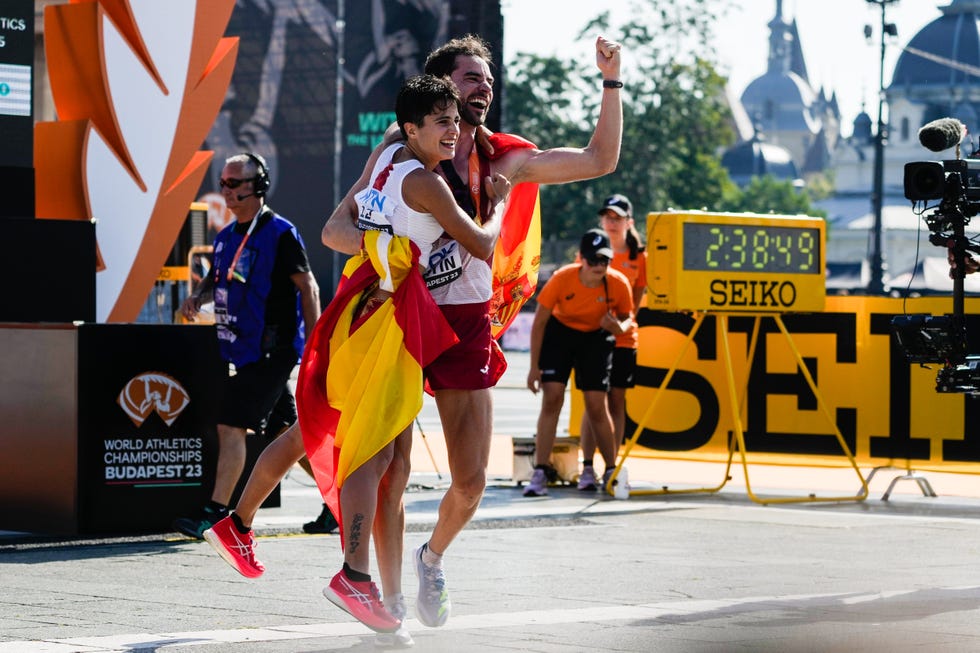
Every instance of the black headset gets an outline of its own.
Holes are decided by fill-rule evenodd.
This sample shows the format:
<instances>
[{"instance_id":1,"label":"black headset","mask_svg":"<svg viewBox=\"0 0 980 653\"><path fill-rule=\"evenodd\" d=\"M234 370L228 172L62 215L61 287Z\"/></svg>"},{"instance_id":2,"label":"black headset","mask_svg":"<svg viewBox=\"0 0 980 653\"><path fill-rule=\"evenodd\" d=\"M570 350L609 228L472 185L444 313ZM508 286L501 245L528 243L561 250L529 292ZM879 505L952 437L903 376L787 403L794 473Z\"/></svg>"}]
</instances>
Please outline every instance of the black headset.
<instances>
[{"instance_id":1,"label":"black headset","mask_svg":"<svg viewBox=\"0 0 980 653\"><path fill-rule=\"evenodd\" d=\"M270 179L267 165L261 156L247 151L245 154L255 165L257 169L255 178L253 181L253 192L256 197L264 197L270 188Z\"/></svg>"}]
</instances>

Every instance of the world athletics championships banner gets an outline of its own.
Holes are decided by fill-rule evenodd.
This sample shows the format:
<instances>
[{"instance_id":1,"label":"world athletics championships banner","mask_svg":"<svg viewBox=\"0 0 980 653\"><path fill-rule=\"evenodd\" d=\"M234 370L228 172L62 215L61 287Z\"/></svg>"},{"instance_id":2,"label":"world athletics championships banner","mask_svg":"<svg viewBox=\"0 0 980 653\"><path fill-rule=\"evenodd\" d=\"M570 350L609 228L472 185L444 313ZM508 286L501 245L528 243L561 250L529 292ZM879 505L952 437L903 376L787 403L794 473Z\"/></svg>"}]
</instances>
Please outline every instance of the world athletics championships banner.
<instances>
[{"instance_id":1,"label":"world athletics championships banner","mask_svg":"<svg viewBox=\"0 0 980 653\"><path fill-rule=\"evenodd\" d=\"M783 315L783 320L823 399L860 466L879 466L909 460L915 469L980 473L980 400L961 394L945 394L934 391L938 366L909 365L890 332L891 317L907 313L947 314L952 310L951 298L890 299L873 297L829 296L823 313ZM753 324L752 317L732 317L729 321L731 354L739 398L745 396L744 378L751 371L743 413L744 436L750 462L827 466L848 465L831 427L798 367L789 344L772 319L763 317L751 370L746 360ZM647 422L631 455L716 462L727 454L728 433L734 429L717 319L708 316L681 360L666 392ZM678 354L694 321L689 315L643 309L639 313L640 336L636 387L627 392L626 438L631 438ZM966 298L967 330L972 336L967 352L980 354L980 298ZM581 396L578 392L568 430L575 436L580 432Z\"/></svg>"}]
</instances>

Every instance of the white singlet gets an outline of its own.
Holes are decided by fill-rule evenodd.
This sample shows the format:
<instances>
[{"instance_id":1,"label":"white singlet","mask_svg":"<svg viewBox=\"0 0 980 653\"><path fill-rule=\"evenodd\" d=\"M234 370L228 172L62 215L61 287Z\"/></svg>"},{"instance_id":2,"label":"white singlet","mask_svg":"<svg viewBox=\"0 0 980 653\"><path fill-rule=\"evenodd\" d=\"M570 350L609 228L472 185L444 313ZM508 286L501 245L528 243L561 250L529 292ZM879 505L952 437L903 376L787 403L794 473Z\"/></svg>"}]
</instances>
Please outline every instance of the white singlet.
<instances>
[{"instance_id":1,"label":"white singlet","mask_svg":"<svg viewBox=\"0 0 980 653\"><path fill-rule=\"evenodd\" d=\"M402 193L402 184L406 176L416 169L423 168L423 164L415 158L398 163L391 163L395 153L404 146L396 142L383 151L373 169L369 186L354 196L358 211L357 227L362 230L378 230L392 235L407 236L420 250L419 262L423 266L427 266L434 244L445 231L431 214L415 211L405 203Z\"/></svg>"}]
</instances>

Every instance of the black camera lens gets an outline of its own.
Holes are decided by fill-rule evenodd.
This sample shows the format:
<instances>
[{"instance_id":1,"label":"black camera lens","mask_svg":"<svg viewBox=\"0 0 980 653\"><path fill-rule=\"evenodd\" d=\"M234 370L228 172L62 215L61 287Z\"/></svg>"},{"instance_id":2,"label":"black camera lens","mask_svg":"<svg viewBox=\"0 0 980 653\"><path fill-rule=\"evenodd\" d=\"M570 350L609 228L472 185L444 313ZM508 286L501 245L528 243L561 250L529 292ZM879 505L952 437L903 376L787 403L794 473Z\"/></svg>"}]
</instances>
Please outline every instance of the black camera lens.
<instances>
[{"instance_id":1,"label":"black camera lens","mask_svg":"<svg viewBox=\"0 0 980 653\"><path fill-rule=\"evenodd\" d=\"M905 198L914 201L934 199L943 199L945 190L945 172L943 163L932 161L906 163L904 171L904 182Z\"/></svg>"}]
</instances>

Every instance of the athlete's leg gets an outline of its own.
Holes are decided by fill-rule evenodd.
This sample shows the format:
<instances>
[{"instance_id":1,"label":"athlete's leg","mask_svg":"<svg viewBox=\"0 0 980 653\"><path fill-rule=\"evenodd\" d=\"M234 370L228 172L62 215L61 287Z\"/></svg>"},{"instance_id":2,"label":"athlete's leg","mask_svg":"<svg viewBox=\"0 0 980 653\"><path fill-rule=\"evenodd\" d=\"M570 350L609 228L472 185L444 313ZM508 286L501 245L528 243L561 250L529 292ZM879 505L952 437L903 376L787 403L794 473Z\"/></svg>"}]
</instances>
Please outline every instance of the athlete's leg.
<instances>
[{"instance_id":1,"label":"athlete's leg","mask_svg":"<svg viewBox=\"0 0 980 653\"><path fill-rule=\"evenodd\" d=\"M256 462L234 511L239 517L244 525L250 527L257 511L276 486L285 476L291 467L304 457L305 452L302 435L297 421L268 445L263 451Z\"/></svg>"},{"instance_id":2,"label":"athlete's leg","mask_svg":"<svg viewBox=\"0 0 980 653\"><path fill-rule=\"evenodd\" d=\"M367 574L370 568L370 550L368 545L374 524L377 508L379 487L381 479L391 462L395 447L394 442L390 442L370 459L362 464L347 476L340 490L340 499L345 541L344 550L344 560L353 570Z\"/></svg>"},{"instance_id":3,"label":"athlete's leg","mask_svg":"<svg viewBox=\"0 0 980 653\"><path fill-rule=\"evenodd\" d=\"M218 458L215 475L215 482L211 498L214 502L227 506L230 501L235 488L244 469L246 458L246 429L218 423L217 428L219 447Z\"/></svg>"},{"instance_id":4,"label":"athlete's leg","mask_svg":"<svg viewBox=\"0 0 980 653\"><path fill-rule=\"evenodd\" d=\"M586 413L591 423L597 446L606 464L606 469L614 469L616 462L616 453L619 447L613 443L612 421L609 415L606 397L607 393L601 390L588 390L583 392Z\"/></svg>"},{"instance_id":5,"label":"athlete's leg","mask_svg":"<svg viewBox=\"0 0 980 653\"><path fill-rule=\"evenodd\" d=\"M625 436L625 402L626 388L618 387L611 387L607 396L608 408L613 425L613 436L614 444L617 449L622 442Z\"/></svg>"},{"instance_id":6,"label":"athlete's leg","mask_svg":"<svg viewBox=\"0 0 980 653\"><path fill-rule=\"evenodd\" d=\"M596 441L587 412L583 411L580 429L580 447L583 459L587 461L593 459L596 451Z\"/></svg>"},{"instance_id":7,"label":"athlete's leg","mask_svg":"<svg viewBox=\"0 0 980 653\"><path fill-rule=\"evenodd\" d=\"M378 491L377 513L374 522L373 535L380 577L384 596L390 596L402 593L401 582L405 521L405 514L403 496L409 480L411 468L412 427L410 424L395 440L393 458L381 481Z\"/></svg>"},{"instance_id":8,"label":"athlete's leg","mask_svg":"<svg viewBox=\"0 0 980 653\"><path fill-rule=\"evenodd\" d=\"M480 504L486 484L486 469L488 465L492 432L492 394L490 388L475 390L444 389L436 391L436 400L445 436L452 484L440 504L438 520L427 547L434 553L441 555L472 518Z\"/></svg>"}]
</instances>

